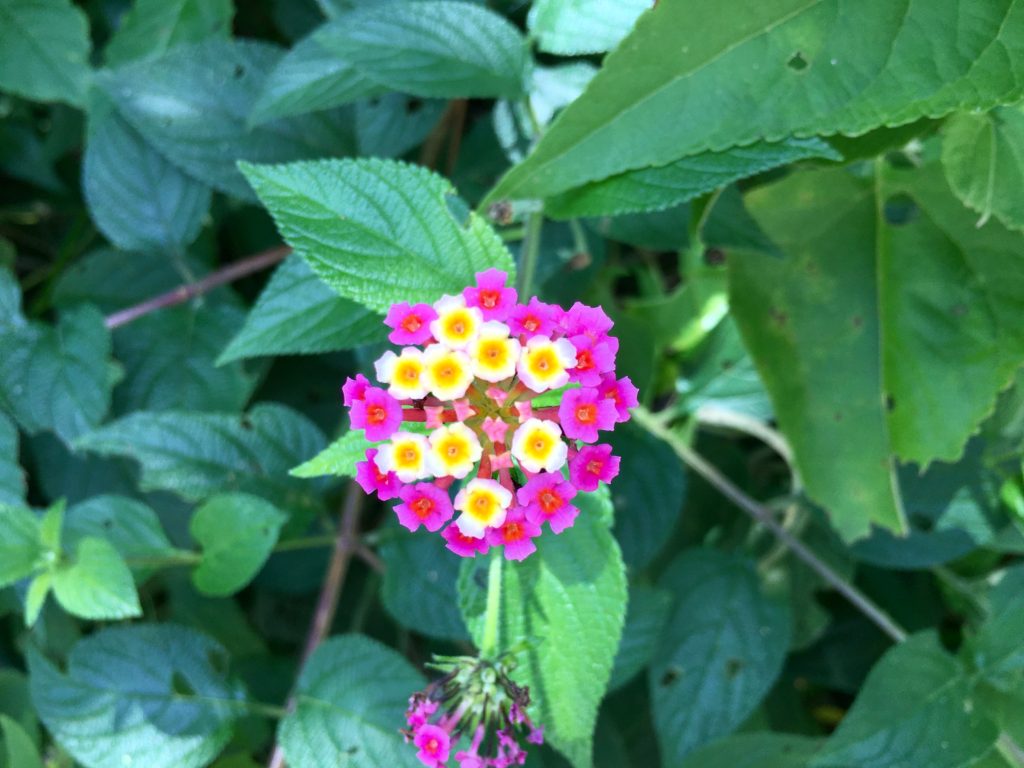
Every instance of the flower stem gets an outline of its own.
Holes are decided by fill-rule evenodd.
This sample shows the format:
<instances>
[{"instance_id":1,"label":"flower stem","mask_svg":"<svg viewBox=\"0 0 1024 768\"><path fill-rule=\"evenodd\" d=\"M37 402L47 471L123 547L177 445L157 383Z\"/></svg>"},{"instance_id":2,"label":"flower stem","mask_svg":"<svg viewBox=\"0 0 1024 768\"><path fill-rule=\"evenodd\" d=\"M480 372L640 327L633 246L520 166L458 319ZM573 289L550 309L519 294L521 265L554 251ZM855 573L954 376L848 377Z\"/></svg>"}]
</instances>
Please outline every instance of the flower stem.
<instances>
[{"instance_id":1,"label":"flower stem","mask_svg":"<svg viewBox=\"0 0 1024 768\"><path fill-rule=\"evenodd\" d=\"M522 301L526 302L533 289L537 262L539 254L543 216L540 212L528 214L525 228L525 236L521 252L519 275L519 296Z\"/></svg>"},{"instance_id":2,"label":"flower stem","mask_svg":"<svg viewBox=\"0 0 1024 768\"><path fill-rule=\"evenodd\" d=\"M497 655L499 624L501 608L502 576L502 554L498 551L493 549L488 574L488 586L484 624L484 628L480 651L483 658L492 658Z\"/></svg>"}]
</instances>

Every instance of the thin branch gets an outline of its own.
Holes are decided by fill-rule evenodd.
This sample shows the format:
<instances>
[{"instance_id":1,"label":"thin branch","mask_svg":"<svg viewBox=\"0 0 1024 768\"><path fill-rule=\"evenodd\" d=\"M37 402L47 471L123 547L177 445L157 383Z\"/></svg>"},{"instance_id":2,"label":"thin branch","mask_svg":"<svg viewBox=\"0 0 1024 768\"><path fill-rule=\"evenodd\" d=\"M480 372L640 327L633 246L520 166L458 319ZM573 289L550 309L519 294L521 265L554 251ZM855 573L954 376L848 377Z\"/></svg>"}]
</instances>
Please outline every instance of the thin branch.
<instances>
[{"instance_id":1,"label":"thin branch","mask_svg":"<svg viewBox=\"0 0 1024 768\"><path fill-rule=\"evenodd\" d=\"M215 288L268 268L280 262L292 252L287 246L279 246L235 262L208 275L199 281L182 285L177 288L136 305L114 313L106 318L105 323L108 329L119 328L155 311L182 304L196 297L207 293Z\"/></svg>"},{"instance_id":2,"label":"thin branch","mask_svg":"<svg viewBox=\"0 0 1024 768\"><path fill-rule=\"evenodd\" d=\"M332 624L351 558L360 548L358 533L363 494L355 481L349 483L343 505L342 517L331 559L326 572L301 659L298 678L311 656L327 636ZM267 768L284 768L284 753L279 744L275 743ZM293 710L296 700L294 687L284 708L289 712Z\"/></svg>"},{"instance_id":3,"label":"thin branch","mask_svg":"<svg viewBox=\"0 0 1024 768\"><path fill-rule=\"evenodd\" d=\"M778 522L769 509L748 496L717 469L694 451L682 440L663 425L660 421L644 408L636 408L632 414L639 424L668 443L684 463L755 520L766 527L802 561L896 642L905 641L907 632L901 627L867 596L846 580Z\"/></svg>"}]
</instances>

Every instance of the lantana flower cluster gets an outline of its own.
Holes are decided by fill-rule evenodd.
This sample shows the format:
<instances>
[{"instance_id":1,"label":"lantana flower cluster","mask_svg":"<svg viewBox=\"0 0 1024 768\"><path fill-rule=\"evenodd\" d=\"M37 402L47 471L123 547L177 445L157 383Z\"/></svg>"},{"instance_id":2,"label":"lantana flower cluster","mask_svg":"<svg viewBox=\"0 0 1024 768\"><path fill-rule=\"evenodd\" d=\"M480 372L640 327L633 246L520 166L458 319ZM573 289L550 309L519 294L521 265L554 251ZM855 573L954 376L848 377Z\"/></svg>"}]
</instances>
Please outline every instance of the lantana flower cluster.
<instances>
[{"instance_id":1,"label":"lantana flower cluster","mask_svg":"<svg viewBox=\"0 0 1024 768\"><path fill-rule=\"evenodd\" d=\"M447 768L449 759L454 759L459 768L507 768L524 764L528 753L519 740L538 745L543 744L543 729L532 722L527 713L530 702L529 689L516 685L511 679L512 661L491 662L473 657L436 657L432 667L445 674L426 689L411 696L406 714L407 728L402 731L407 741L415 744L418 759L429 768Z\"/></svg>"},{"instance_id":2,"label":"lantana flower cluster","mask_svg":"<svg viewBox=\"0 0 1024 768\"><path fill-rule=\"evenodd\" d=\"M445 537L448 549L465 558L502 546L509 560L522 560L537 550L534 541L545 525L556 535L572 526L579 512L572 502L577 493L593 491L618 475L619 459L600 436L630 418L630 408L637 405L637 390L627 377L617 378L615 370L618 340L609 334L614 322L601 309L576 302L569 310L532 298L521 304L505 273L492 269L476 274L477 284L430 304L397 303L391 307L384 321L391 330L388 339L401 349L386 352L374 364L379 387L361 375L348 379L342 390L353 428L365 430L366 439L377 444L356 467L356 480L367 493L398 502L395 509L400 523L413 532L422 526Z\"/></svg>"}]
</instances>

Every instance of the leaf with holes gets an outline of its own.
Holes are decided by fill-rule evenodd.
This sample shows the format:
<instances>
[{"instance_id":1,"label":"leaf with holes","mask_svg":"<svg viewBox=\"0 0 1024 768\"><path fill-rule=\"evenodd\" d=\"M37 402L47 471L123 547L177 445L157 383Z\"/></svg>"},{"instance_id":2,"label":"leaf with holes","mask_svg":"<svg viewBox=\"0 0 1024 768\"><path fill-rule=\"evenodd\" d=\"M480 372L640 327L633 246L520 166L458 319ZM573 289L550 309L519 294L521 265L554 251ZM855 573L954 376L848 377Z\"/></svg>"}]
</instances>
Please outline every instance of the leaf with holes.
<instances>
[{"instance_id":1,"label":"leaf with holes","mask_svg":"<svg viewBox=\"0 0 1024 768\"><path fill-rule=\"evenodd\" d=\"M457 293L473 282L475 273L493 267L514 272L511 256L495 232L478 214L467 212L448 181L424 168L387 160L363 159L358 160L305 162L279 166L240 166L275 220L283 237L329 286L341 295L382 313L396 301L435 301L442 293Z\"/></svg>"},{"instance_id":2,"label":"leaf with holes","mask_svg":"<svg viewBox=\"0 0 1024 768\"><path fill-rule=\"evenodd\" d=\"M37 101L62 101L77 107L83 105L89 77L90 42L88 21L85 13L68 0L0 0L0 89Z\"/></svg>"}]
</instances>

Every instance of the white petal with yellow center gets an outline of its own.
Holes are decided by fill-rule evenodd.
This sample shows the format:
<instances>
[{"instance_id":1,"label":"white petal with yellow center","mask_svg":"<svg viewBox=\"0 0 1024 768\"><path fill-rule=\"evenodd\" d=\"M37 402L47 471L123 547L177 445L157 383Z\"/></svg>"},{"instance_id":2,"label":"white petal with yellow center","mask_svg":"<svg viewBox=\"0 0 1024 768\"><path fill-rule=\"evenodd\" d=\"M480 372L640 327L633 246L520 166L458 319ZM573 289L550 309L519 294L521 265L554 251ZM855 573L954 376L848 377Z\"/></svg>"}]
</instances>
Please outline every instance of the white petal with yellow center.
<instances>
[{"instance_id":1,"label":"white petal with yellow center","mask_svg":"<svg viewBox=\"0 0 1024 768\"><path fill-rule=\"evenodd\" d=\"M450 349L442 344L432 344L423 352L423 381L426 388L440 400L453 400L461 398L465 395L474 378L471 361L465 352Z\"/></svg>"},{"instance_id":2,"label":"white petal with yellow center","mask_svg":"<svg viewBox=\"0 0 1024 768\"><path fill-rule=\"evenodd\" d=\"M397 432L391 437L390 441L380 446L374 460L381 473L394 472L402 482L407 483L430 477L428 462L431 448L428 439L423 435L406 432Z\"/></svg>"},{"instance_id":3,"label":"white petal with yellow center","mask_svg":"<svg viewBox=\"0 0 1024 768\"><path fill-rule=\"evenodd\" d=\"M520 378L527 387L535 392L542 392L564 386L569 380L568 371L576 366L576 349L567 339L559 339L555 341L543 336L533 336L522 349L517 368Z\"/></svg>"},{"instance_id":4,"label":"white petal with yellow center","mask_svg":"<svg viewBox=\"0 0 1024 768\"><path fill-rule=\"evenodd\" d=\"M423 352L416 347L405 347L398 356L392 351L385 352L375 363L375 369L378 380L383 384L388 384L388 392L397 399L402 400L423 398L429 392L423 378L424 368Z\"/></svg>"},{"instance_id":5,"label":"white petal with yellow center","mask_svg":"<svg viewBox=\"0 0 1024 768\"><path fill-rule=\"evenodd\" d=\"M482 538L487 528L500 526L504 523L507 511L512 501L512 493L495 480L476 478L468 483L456 496L454 506L463 513L455 522L459 529L466 537Z\"/></svg>"},{"instance_id":6,"label":"white petal with yellow center","mask_svg":"<svg viewBox=\"0 0 1024 768\"><path fill-rule=\"evenodd\" d=\"M467 307L463 296L452 296L446 295L432 305L439 316L430 323L431 333L437 341L452 349L464 350L477 336L483 323L483 316L480 310L474 307Z\"/></svg>"},{"instance_id":7,"label":"white petal with yellow center","mask_svg":"<svg viewBox=\"0 0 1024 768\"><path fill-rule=\"evenodd\" d=\"M562 431L559 425L554 422L531 417L518 427L513 436L511 452L522 468L530 472L546 471L551 472L559 470L566 462L568 447L562 439Z\"/></svg>"},{"instance_id":8,"label":"white petal with yellow center","mask_svg":"<svg viewBox=\"0 0 1024 768\"><path fill-rule=\"evenodd\" d=\"M467 476L481 458L482 450L479 440L474 432L463 424L455 423L434 430L429 437L431 450L428 461L428 466L433 475L437 477L451 476L460 479Z\"/></svg>"},{"instance_id":9,"label":"white petal with yellow center","mask_svg":"<svg viewBox=\"0 0 1024 768\"><path fill-rule=\"evenodd\" d=\"M518 340L510 338L510 330L507 325L496 321L488 321L481 326L480 334L467 348L472 361L473 371L478 378L493 383L499 382L509 378L515 374L521 351L521 345Z\"/></svg>"}]
</instances>

